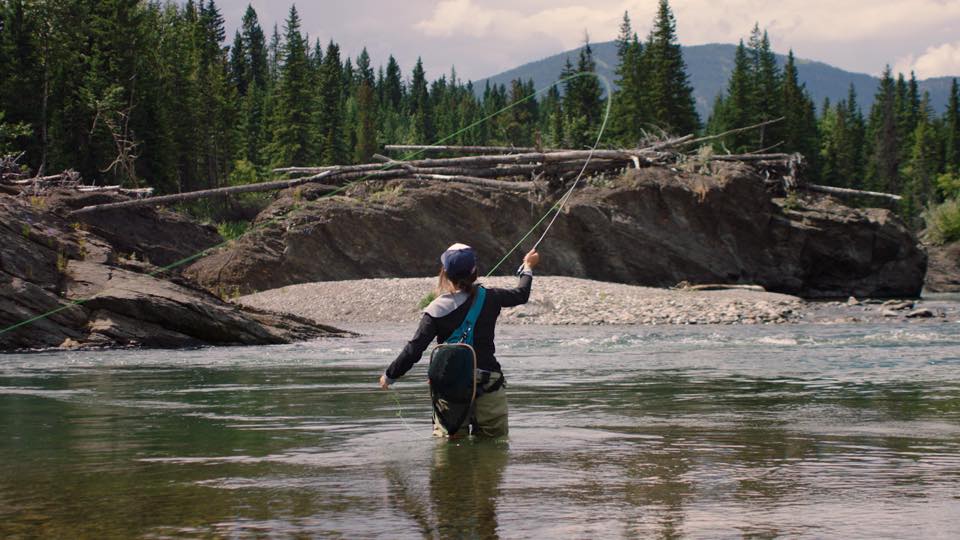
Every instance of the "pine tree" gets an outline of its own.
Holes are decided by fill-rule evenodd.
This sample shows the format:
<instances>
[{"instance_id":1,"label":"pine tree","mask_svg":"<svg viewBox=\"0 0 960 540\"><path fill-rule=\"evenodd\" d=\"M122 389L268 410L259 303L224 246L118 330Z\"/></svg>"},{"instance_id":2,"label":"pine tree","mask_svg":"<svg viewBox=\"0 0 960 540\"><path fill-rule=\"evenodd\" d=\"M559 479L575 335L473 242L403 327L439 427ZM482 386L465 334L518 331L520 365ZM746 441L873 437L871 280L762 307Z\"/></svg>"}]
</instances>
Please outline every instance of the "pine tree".
<instances>
[{"instance_id":1,"label":"pine tree","mask_svg":"<svg viewBox=\"0 0 960 540\"><path fill-rule=\"evenodd\" d=\"M844 128L842 116L828 101L823 104L823 113L820 117L818 124L820 147L818 158L819 167L818 176L820 182L827 185L838 186L843 184L838 168L841 133Z\"/></svg>"},{"instance_id":2,"label":"pine tree","mask_svg":"<svg viewBox=\"0 0 960 540\"><path fill-rule=\"evenodd\" d=\"M245 62L248 79L247 84L256 84L265 90L269 76L269 67L268 50L264 33L259 23L258 16L252 5L248 5L242 20L242 38L245 48L246 57Z\"/></svg>"},{"instance_id":3,"label":"pine tree","mask_svg":"<svg viewBox=\"0 0 960 540\"><path fill-rule=\"evenodd\" d=\"M871 142L871 149L867 168L868 186L874 190L900 194L901 186L899 173L900 161L900 143L897 126L897 85L894 81L888 65L881 79L871 112L868 125L868 137Z\"/></svg>"},{"instance_id":4,"label":"pine tree","mask_svg":"<svg viewBox=\"0 0 960 540\"><path fill-rule=\"evenodd\" d=\"M580 50L576 69L574 70L568 59L562 77L567 78L562 108L565 114L564 127L567 143L574 148L586 148L594 144L601 125L603 110L602 90L596 77L592 75L597 70L588 36L584 45Z\"/></svg>"},{"instance_id":5,"label":"pine tree","mask_svg":"<svg viewBox=\"0 0 960 540\"><path fill-rule=\"evenodd\" d=\"M238 35L243 47L242 63L243 83L237 86L241 98L240 111L241 133L241 145L238 157L260 167L265 165L263 148L269 141L268 116L268 99L271 88L268 47L256 13L252 6L248 7L243 17L241 29ZM237 45L235 40L233 54L236 54ZM235 73L241 70L234 68ZM231 64L236 64L232 59Z\"/></svg>"},{"instance_id":6,"label":"pine tree","mask_svg":"<svg viewBox=\"0 0 960 540\"><path fill-rule=\"evenodd\" d=\"M404 98L404 89L400 67L395 58L391 55L389 57L384 80L384 86L383 93L385 101L383 105L398 113L401 109Z\"/></svg>"},{"instance_id":7,"label":"pine tree","mask_svg":"<svg viewBox=\"0 0 960 540\"><path fill-rule=\"evenodd\" d=\"M285 38L283 48L283 62L280 72L275 105L273 139L268 148L271 163L276 166L301 166L310 165L315 156L311 127L313 108L311 71L307 51L307 45L300 31L300 18L294 5L290 10L285 27Z\"/></svg>"},{"instance_id":8,"label":"pine tree","mask_svg":"<svg viewBox=\"0 0 960 540\"><path fill-rule=\"evenodd\" d=\"M716 134L751 125L751 121L755 116L753 107L754 85L754 79L751 60L744 42L741 40L736 50L733 71L729 80L727 92L725 97L718 97L710 122L710 132ZM718 150L740 153L752 150L752 134L744 132L739 132L727 136L717 141L716 145Z\"/></svg>"},{"instance_id":9,"label":"pine tree","mask_svg":"<svg viewBox=\"0 0 960 540\"><path fill-rule=\"evenodd\" d=\"M504 114L505 121L505 144L517 146L530 146L534 144L537 113L537 100L527 98L532 92L532 80L529 86L518 79L511 81L510 98L510 104L515 105Z\"/></svg>"},{"instance_id":10,"label":"pine tree","mask_svg":"<svg viewBox=\"0 0 960 540\"><path fill-rule=\"evenodd\" d=\"M752 89L751 104L752 112L751 123L760 123L782 117L784 113L781 88L781 76L775 55L771 50L769 38L766 31L761 33L758 25L754 26L749 43L749 49L753 66L754 82ZM757 130L756 149L762 149L782 141L783 124L772 124Z\"/></svg>"},{"instance_id":11,"label":"pine tree","mask_svg":"<svg viewBox=\"0 0 960 540\"><path fill-rule=\"evenodd\" d=\"M819 165L817 161L819 142L814 103L799 79L792 49L788 55L782 79L779 83L778 93L781 101L778 106L761 113L761 120L771 119L763 116L776 114L784 116L784 120L776 130L770 130L766 133L767 137L779 137L783 144L783 150L787 152L798 152L807 157L809 170L815 175ZM768 42L766 34L764 34L764 42ZM764 84L762 76L760 87ZM764 69L770 74L769 68ZM769 46L764 46L769 52Z\"/></svg>"},{"instance_id":12,"label":"pine tree","mask_svg":"<svg viewBox=\"0 0 960 540\"><path fill-rule=\"evenodd\" d=\"M958 82L955 77L952 81L948 102L947 111L944 118L945 144L945 160L946 170L955 174L960 174L960 89L958 89Z\"/></svg>"},{"instance_id":13,"label":"pine tree","mask_svg":"<svg viewBox=\"0 0 960 540\"><path fill-rule=\"evenodd\" d=\"M410 92L407 97L408 101L407 110L411 120L409 142L416 144L430 144L434 139L434 133L433 114L427 82L421 59L419 57L412 73Z\"/></svg>"},{"instance_id":14,"label":"pine tree","mask_svg":"<svg viewBox=\"0 0 960 540\"><path fill-rule=\"evenodd\" d=\"M932 123L932 112L929 105L929 95L925 92L920 104L917 108L916 127L912 138L914 142L911 151L911 158L904 168L906 185L903 194L904 198L901 207L902 214L908 222L919 228L920 224L918 218L922 209L935 201L936 187L936 175L938 166L937 151L937 142L935 134L935 128Z\"/></svg>"},{"instance_id":15,"label":"pine tree","mask_svg":"<svg viewBox=\"0 0 960 540\"><path fill-rule=\"evenodd\" d=\"M344 137L343 124L344 120L343 99L343 67L341 63L339 46L331 40L327 46L319 76L319 101L317 107L317 140L320 146L321 159L324 164L344 164L347 160L347 146Z\"/></svg>"},{"instance_id":16,"label":"pine tree","mask_svg":"<svg viewBox=\"0 0 960 540\"><path fill-rule=\"evenodd\" d=\"M45 80L43 76L44 71L49 71L49 60L41 53L41 44L36 41L42 22L23 0L13 0L0 8L0 77L0 111L5 112L5 121L9 126L24 125L30 134L16 138L16 147L28 153L25 163L37 169L45 162L46 150L44 131L47 126L43 105L43 91ZM17 133L21 133L23 129L16 129ZM9 135L14 135L11 128Z\"/></svg>"},{"instance_id":17,"label":"pine tree","mask_svg":"<svg viewBox=\"0 0 960 540\"><path fill-rule=\"evenodd\" d=\"M843 128L840 135L838 160L837 167L839 177L843 180L843 184L857 189L864 189L864 166L863 149L865 141L865 128L863 116L858 103L855 87L851 84L848 91L848 98L838 106L837 115L842 118Z\"/></svg>"},{"instance_id":18,"label":"pine tree","mask_svg":"<svg viewBox=\"0 0 960 540\"><path fill-rule=\"evenodd\" d=\"M647 70L647 99L651 121L668 133L681 134L694 133L700 129L700 122L680 45L676 35L676 22L667 0L660 0L657 15L644 52Z\"/></svg>"},{"instance_id":19,"label":"pine tree","mask_svg":"<svg viewBox=\"0 0 960 540\"><path fill-rule=\"evenodd\" d=\"M620 33L617 39L618 65L616 72L618 76L616 83L618 88L614 93L612 107L613 118L611 128L612 138L626 145L637 145L644 136L643 126L647 119L644 95L645 85L643 59L643 48L632 28L629 14L625 12L620 28Z\"/></svg>"}]
</instances>

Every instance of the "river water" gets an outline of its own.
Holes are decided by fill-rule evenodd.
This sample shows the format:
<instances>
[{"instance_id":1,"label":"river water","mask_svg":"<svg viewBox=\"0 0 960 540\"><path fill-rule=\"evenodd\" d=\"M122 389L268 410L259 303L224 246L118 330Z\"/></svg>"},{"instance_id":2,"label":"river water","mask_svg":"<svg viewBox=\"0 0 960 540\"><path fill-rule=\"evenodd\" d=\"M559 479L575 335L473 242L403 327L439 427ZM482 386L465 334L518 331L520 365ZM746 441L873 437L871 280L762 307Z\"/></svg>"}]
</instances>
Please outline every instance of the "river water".
<instances>
[{"instance_id":1,"label":"river water","mask_svg":"<svg viewBox=\"0 0 960 540\"><path fill-rule=\"evenodd\" d=\"M507 441L438 441L429 435L429 404L422 363L390 393L375 389L375 379L414 328L367 326L363 337L285 346L167 351L110 351L0 356L0 537L130 537L555 538L895 537L956 538L960 516L960 324L931 322L919 324L751 327L501 327L497 352L508 378L511 432Z\"/></svg>"}]
</instances>

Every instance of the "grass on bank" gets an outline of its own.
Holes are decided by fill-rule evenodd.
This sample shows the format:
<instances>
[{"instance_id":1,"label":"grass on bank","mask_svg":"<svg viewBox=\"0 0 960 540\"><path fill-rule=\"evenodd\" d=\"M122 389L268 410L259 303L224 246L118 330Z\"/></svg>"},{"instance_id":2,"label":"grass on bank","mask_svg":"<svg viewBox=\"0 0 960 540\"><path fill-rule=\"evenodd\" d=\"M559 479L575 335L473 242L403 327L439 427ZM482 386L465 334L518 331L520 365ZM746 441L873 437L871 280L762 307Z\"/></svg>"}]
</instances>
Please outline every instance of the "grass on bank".
<instances>
[{"instance_id":1,"label":"grass on bank","mask_svg":"<svg viewBox=\"0 0 960 540\"><path fill-rule=\"evenodd\" d=\"M924 240L935 245L941 245L960 240L960 199L952 199L927 210L924 214L924 218L927 228L923 235Z\"/></svg>"}]
</instances>

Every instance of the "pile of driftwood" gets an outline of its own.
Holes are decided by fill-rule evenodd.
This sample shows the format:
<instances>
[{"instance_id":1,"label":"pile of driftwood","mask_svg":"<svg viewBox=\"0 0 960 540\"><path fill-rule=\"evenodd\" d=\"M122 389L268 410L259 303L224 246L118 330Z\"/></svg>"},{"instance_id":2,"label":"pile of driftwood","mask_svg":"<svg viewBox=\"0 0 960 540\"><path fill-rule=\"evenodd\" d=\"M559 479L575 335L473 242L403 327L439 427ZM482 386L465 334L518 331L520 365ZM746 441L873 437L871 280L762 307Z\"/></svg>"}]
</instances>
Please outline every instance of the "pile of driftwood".
<instances>
[{"instance_id":1,"label":"pile of driftwood","mask_svg":"<svg viewBox=\"0 0 960 540\"><path fill-rule=\"evenodd\" d=\"M786 191L801 189L841 196L868 196L899 200L896 195L814 185L802 182L803 157L798 154L777 153L717 154L706 149L705 143L742 131L756 129L780 120L774 120L716 135L697 138L691 135L655 142L641 148L584 150L478 146L441 146L387 145L385 151L398 157L374 156L377 162L358 165L278 168L273 173L289 176L283 180L153 197L137 200L90 206L74 211L80 213L136 206L158 205L239 193L271 191L310 184L320 191L336 192L349 183L370 180L404 180L463 183L507 191L526 192L540 189L550 191L561 188L580 175L621 174L625 168L662 167L677 167L685 164L706 165L712 162L748 163L771 184L781 184Z\"/></svg>"},{"instance_id":2,"label":"pile of driftwood","mask_svg":"<svg viewBox=\"0 0 960 540\"><path fill-rule=\"evenodd\" d=\"M21 194L33 196L41 195L48 191L56 189L63 189L72 190L83 193L95 192L116 193L139 198L153 195L153 188L127 189L123 188L119 185L110 185L100 186L84 184L80 174L76 171L69 169L55 175L35 175L20 165L19 161L23 156L22 152L20 155L0 157L0 183L18 188Z\"/></svg>"}]
</instances>

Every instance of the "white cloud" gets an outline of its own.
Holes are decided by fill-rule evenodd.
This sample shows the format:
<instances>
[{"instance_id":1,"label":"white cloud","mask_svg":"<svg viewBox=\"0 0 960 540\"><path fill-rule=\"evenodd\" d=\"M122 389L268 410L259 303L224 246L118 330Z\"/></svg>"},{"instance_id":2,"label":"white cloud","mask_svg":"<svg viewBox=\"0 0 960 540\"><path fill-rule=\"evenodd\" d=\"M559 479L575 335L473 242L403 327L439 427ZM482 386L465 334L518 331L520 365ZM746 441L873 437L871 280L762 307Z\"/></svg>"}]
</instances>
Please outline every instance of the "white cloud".
<instances>
[{"instance_id":1,"label":"white cloud","mask_svg":"<svg viewBox=\"0 0 960 540\"><path fill-rule=\"evenodd\" d=\"M438 3L429 17L418 22L414 26L428 37L453 38L465 36L498 40L490 45L528 42L546 37L561 43L566 47L575 47L583 41L585 31L591 34L591 40L598 40L592 33L595 29L602 34L599 39L606 40L612 38L609 29L615 30L626 3L618 0L609 4L618 6L613 9L603 9L591 4L570 3L536 10L517 6L515 2L496 7L497 2L487 2L483 5L473 0L444 0Z\"/></svg>"},{"instance_id":2,"label":"white cloud","mask_svg":"<svg viewBox=\"0 0 960 540\"><path fill-rule=\"evenodd\" d=\"M960 41L951 43L944 43L938 46L931 46L920 56L909 55L899 59L893 71L907 73L914 71L918 78L924 78L948 76L955 76L960 74Z\"/></svg>"},{"instance_id":3,"label":"white cloud","mask_svg":"<svg viewBox=\"0 0 960 540\"><path fill-rule=\"evenodd\" d=\"M586 30L594 43L615 38L623 11L629 11L636 31L645 38L658 6L656 0L406 0L397 3L378 0L352 0L348 2L297 2L304 28L324 43L331 38L343 45L344 54L356 54L363 45L369 46L375 62L384 62L387 54L394 54L407 69L421 55L430 74L444 73L454 63L463 77L479 78L580 45ZM713 42L734 43L748 34L755 22L769 31L775 51L784 52L792 48L799 57L819 60L850 70L879 74L886 64L895 62L924 74L948 72L960 76L960 69L948 62L949 50L930 50L957 43L960 24L960 0L669 0L677 18L677 29L682 44L691 45ZM237 24L248 3L253 2L269 35L273 22L279 22L281 31L291 0L218 0L230 24Z\"/></svg>"}]
</instances>

